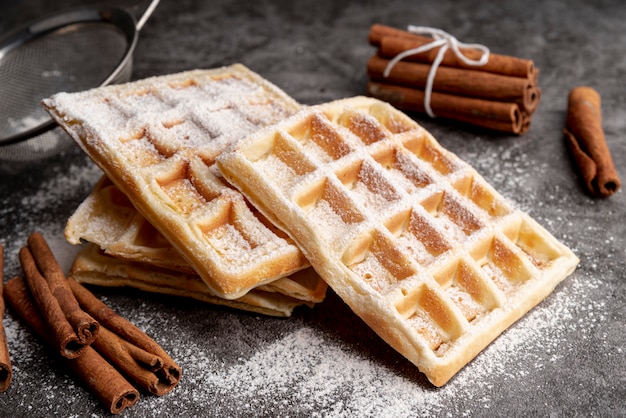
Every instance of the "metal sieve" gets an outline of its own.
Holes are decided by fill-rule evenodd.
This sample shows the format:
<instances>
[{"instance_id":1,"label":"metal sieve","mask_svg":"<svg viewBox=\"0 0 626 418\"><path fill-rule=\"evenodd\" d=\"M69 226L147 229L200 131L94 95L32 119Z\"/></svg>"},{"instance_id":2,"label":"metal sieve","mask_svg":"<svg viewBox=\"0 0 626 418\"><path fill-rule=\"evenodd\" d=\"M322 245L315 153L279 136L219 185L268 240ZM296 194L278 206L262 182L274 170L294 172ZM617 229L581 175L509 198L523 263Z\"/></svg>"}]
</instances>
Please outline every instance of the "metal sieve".
<instances>
[{"instance_id":1,"label":"metal sieve","mask_svg":"<svg viewBox=\"0 0 626 418\"><path fill-rule=\"evenodd\" d=\"M132 56L139 32L158 4L159 0L152 0L138 21L127 10L108 6L78 8L39 19L0 39L0 160L27 160L58 152L58 141L65 136L56 125L40 105L41 100L58 92L74 92L104 85L128 81L132 71Z\"/></svg>"}]
</instances>

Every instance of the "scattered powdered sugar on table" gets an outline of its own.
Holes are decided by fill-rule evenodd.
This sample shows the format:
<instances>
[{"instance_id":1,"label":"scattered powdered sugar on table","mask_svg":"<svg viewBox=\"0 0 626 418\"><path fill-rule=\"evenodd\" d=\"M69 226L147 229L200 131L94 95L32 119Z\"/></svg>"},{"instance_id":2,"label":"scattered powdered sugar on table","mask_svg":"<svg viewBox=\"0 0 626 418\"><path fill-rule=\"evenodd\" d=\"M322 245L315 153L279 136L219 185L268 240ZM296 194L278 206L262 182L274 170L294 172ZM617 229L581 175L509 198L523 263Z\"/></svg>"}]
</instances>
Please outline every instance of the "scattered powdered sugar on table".
<instances>
[{"instance_id":1,"label":"scattered powdered sugar on table","mask_svg":"<svg viewBox=\"0 0 626 418\"><path fill-rule=\"evenodd\" d=\"M531 158L523 149L524 144L514 142L505 144L489 144L491 147L481 147L474 151L468 151L459 156L486 178L487 182L508 199L514 201L517 208L525 212L536 205L535 192L538 188L538 181L541 177L540 172L545 171L545 167L538 167L539 162Z\"/></svg>"},{"instance_id":2,"label":"scattered powdered sugar on table","mask_svg":"<svg viewBox=\"0 0 626 418\"><path fill-rule=\"evenodd\" d=\"M267 416L371 416L382 417L425 416L470 416L481 410L489 410L499 387L504 382L523 385L535 380L532 375L540 374L562 362L567 366L566 360L572 348L572 334L580 334L583 338L595 332L606 319L604 301L585 299L589 292L602 284L594 276L578 275L565 281L566 290L558 288L551 296L498 338L446 385L438 389L399 374L379 363L376 358L367 357L333 335L304 324L234 365L216 357L202 341L190 340L173 348L172 354L186 372L173 397L191 403L200 410L206 408L215 416L247 416L251 414ZM162 399L144 399L156 410L168 404ZM218 339L208 344L220 344Z\"/></svg>"},{"instance_id":3,"label":"scattered powdered sugar on table","mask_svg":"<svg viewBox=\"0 0 626 418\"><path fill-rule=\"evenodd\" d=\"M295 316L273 342L264 344L251 337L247 342L252 352L248 357L221 357L219 353L238 346L231 338L231 321L249 325L266 318L247 315L230 315L216 326L217 333L200 335L163 331L183 329L189 319L177 314L158 312L159 306L149 302L123 305L114 296L103 300L157 340L183 368L182 380L172 393L160 398L143 394L138 404L128 411L128 416L182 415L195 416L371 416L382 417L425 416L469 416L498 412L493 409L509 396L522 396L529 391L549 389L531 385L551 381L546 375L571 367L571 356L580 354L576 344L586 340L593 343L596 334L608 332L609 307L604 299L588 297L603 286L603 263L584 258L598 242L579 242L574 250L588 263L559 285L549 297L501 335L442 388L437 389L421 380L414 380L413 373L402 374L386 365L383 359L368 355L341 338L331 325L318 325L315 315ZM50 358L50 354L24 326L11 315L10 311L4 321L14 366L14 379L9 393L0 396L0 413L16 411L16 416L34 411L43 415L106 416L104 409L59 362ZM18 272L17 251L33 230L43 231L56 255L65 267L71 262L75 248L65 242L63 236L68 199L75 200L77 205L102 175L96 166L71 165L63 175L55 175L40 185L34 194L25 194L18 209L3 207L1 215L11 214L15 227L3 244L10 244L6 254L7 274ZM464 155L500 191L514 198L522 209L531 209L535 196L531 163L523 152L502 156L498 150ZM549 227L566 213L559 209L540 221ZM623 348L614 343L615 356L624 356ZM513 386L519 387L519 393L499 393ZM529 196L511 195L519 192L529 192ZM366 343L385 344L377 339ZM65 212L55 209L65 205Z\"/></svg>"},{"instance_id":4,"label":"scattered powdered sugar on table","mask_svg":"<svg viewBox=\"0 0 626 418\"><path fill-rule=\"evenodd\" d=\"M67 270L75 254L75 249L65 241L63 231L67 218L71 213L65 212L67 205L66 200L75 199L77 206L81 199L86 196L91 188L102 175L102 171L93 164L81 165L73 165L63 168L68 171L62 175L54 175L40 185L34 194L25 194L22 198L18 208L3 204L3 210L0 216L6 216L10 213L13 226L12 235L3 237L6 252L5 256L6 272L16 271L17 261L17 252L26 242L29 235L34 232L42 232L48 243L53 250L60 264Z\"/></svg>"}]
</instances>

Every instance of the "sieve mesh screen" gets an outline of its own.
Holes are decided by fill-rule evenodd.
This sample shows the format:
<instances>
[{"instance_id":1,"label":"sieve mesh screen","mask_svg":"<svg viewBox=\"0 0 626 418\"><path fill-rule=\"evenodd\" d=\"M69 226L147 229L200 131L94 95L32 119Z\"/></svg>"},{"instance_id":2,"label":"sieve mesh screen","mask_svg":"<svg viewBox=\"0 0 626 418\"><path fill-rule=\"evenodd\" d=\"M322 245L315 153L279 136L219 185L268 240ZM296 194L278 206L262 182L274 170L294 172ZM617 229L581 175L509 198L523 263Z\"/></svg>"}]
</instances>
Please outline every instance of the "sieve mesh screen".
<instances>
[{"instance_id":1,"label":"sieve mesh screen","mask_svg":"<svg viewBox=\"0 0 626 418\"><path fill-rule=\"evenodd\" d=\"M100 85L120 64L128 51L128 41L124 33L114 25L106 22L89 22L69 25L33 38L11 50L7 51L0 61L0 121L6 121L0 124L0 139L27 131L49 121L49 117L40 105L40 100L60 91L78 91Z\"/></svg>"}]
</instances>

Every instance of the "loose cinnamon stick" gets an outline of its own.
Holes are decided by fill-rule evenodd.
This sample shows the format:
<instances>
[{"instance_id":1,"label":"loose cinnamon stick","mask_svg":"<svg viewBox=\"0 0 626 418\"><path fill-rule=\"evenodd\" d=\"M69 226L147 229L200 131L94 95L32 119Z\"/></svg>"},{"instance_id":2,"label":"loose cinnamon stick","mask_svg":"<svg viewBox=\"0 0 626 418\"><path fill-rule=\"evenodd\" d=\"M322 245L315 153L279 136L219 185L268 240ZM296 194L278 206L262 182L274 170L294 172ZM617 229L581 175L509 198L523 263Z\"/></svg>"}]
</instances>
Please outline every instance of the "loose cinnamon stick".
<instances>
[{"instance_id":1,"label":"loose cinnamon stick","mask_svg":"<svg viewBox=\"0 0 626 418\"><path fill-rule=\"evenodd\" d=\"M52 294L57 300L69 323L75 332L81 344L86 345L91 344L94 340L98 331L99 325L95 320L81 309L72 292L68 284L64 273L55 258L44 238L40 233L32 233L29 237L27 242L34 259L41 273L46 280Z\"/></svg>"},{"instance_id":2,"label":"loose cinnamon stick","mask_svg":"<svg viewBox=\"0 0 626 418\"><path fill-rule=\"evenodd\" d=\"M571 151L589 192L598 197L608 197L615 193L620 187L621 183L613 162L610 151L607 145L602 125L601 108L601 99L597 91L590 87L576 87L569 93L566 125L564 132Z\"/></svg>"},{"instance_id":3,"label":"loose cinnamon stick","mask_svg":"<svg viewBox=\"0 0 626 418\"><path fill-rule=\"evenodd\" d=\"M525 112L533 113L539 103L540 93L539 89L530 79L506 76L472 69L462 69L442 66L437 69L434 79L433 91L497 101L518 103ZM395 64L386 78L384 74L390 60L375 54L370 59L367 65L368 74L371 80L388 83L403 85L409 87L416 87L423 90L426 85L428 76L432 65L422 63L401 61Z\"/></svg>"},{"instance_id":4,"label":"loose cinnamon stick","mask_svg":"<svg viewBox=\"0 0 626 418\"><path fill-rule=\"evenodd\" d=\"M162 379L163 373L159 373L163 366L163 361L158 357L130 343L102 326L99 333L92 346L112 364L126 376L139 386L151 393L158 396L164 395L173 389L174 385L166 379Z\"/></svg>"},{"instance_id":5,"label":"loose cinnamon stick","mask_svg":"<svg viewBox=\"0 0 626 418\"><path fill-rule=\"evenodd\" d=\"M518 134L522 133L523 121L523 116L517 104L492 101L458 96L436 92L432 92L430 104L433 111L437 116L460 121L489 129ZM392 84L369 81L367 86L368 94L388 102L397 108L410 111L425 112L424 103L424 91L414 88L409 88Z\"/></svg>"},{"instance_id":6,"label":"loose cinnamon stick","mask_svg":"<svg viewBox=\"0 0 626 418\"><path fill-rule=\"evenodd\" d=\"M510 76L532 79L536 77L533 61L515 57L491 53L488 61L485 65L478 67L471 66L458 59L452 50L448 50L444 55L441 65L446 66L472 69ZM378 47L381 55L391 58L403 52L432 42L433 39L383 25L375 24L370 29L369 40L371 44ZM438 52L438 47L434 49L407 57L405 60L429 63L433 62ZM469 48L461 48L462 52L470 59L478 59L481 55L480 51Z\"/></svg>"},{"instance_id":7,"label":"loose cinnamon stick","mask_svg":"<svg viewBox=\"0 0 626 418\"><path fill-rule=\"evenodd\" d=\"M181 375L181 369L161 347L151 338L129 321L120 316L98 299L89 290L72 279L68 279L70 287L81 307L98 321L102 328L107 330L103 339L97 338L94 344L98 344L98 350L121 368L128 369L130 374L149 391L156 395L162 395L172 390L179 382ZM114 339L107 331L112 332L125 342ZM132 344L135 348L128 346Z\"/></svg>"},{"instance_id":8,"label":"loose cinnamon stick","mask_svg":"<svg viewBox=\"0 0 626 418\"><path fill-rule=\"evenodd\" d=\"M77 358L84 352L87 345L81 342L67 319L58 301L51 292L47 282L38 270L34 259L28 247L23 247L19 253L19 259L26 278L26 282L31 292L36 305L42 316L51 336L55 348L63 357L70 358Z\"/></svg>"},{"instance_id":9,"label":"loose cinnamon stick","mask_svg":"<svg viewBox=\"0 0 626 418\"><path fill-rule=\"evenodd\" d=\"M10 385L12 377L12 369L8 347L7 342L6 334L4 329L3 322L5 307L3 291L4 275L4 250L2 245L0 243L0 393L6 391Z\"/></svg>"},{"instance_id":10,"label":"loose cinnamon stick","mask_svg":"<svg viewBox=\"0 0 626 418\"><path fill-rule=\"evenodd\" d=\"M91 347L87 346L80 357L72 359L64 358L67 364L81 380L86 387L104 404L111 413L116 414L120 413L125 409L135 404L139 398L139 393L122 375ZM36 306L25 281L20 276L8 281L4 287L7 301L19 317L24 321L45 341L49 344L54 344L47 330L47 326Z\"/></svg>"}]
</instances>

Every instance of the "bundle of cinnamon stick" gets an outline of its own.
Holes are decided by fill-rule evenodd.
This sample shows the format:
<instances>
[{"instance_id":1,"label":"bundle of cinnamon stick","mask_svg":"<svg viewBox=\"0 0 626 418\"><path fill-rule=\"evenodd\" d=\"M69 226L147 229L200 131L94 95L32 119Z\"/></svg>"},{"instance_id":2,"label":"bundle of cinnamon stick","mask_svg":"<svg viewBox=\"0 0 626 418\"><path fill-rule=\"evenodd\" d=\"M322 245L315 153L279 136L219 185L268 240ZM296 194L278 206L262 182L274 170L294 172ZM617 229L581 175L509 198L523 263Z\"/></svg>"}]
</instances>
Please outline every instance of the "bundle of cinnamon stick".
<instances>
[{"instance_id":1,"label":"bundle of cinnamon stick","mask_svg":"<svg viewBox=\"0 0 626 418\"><path fill-rule=\"evenodd\" d=\"M487 62L481 66L468 65L456 56L452 50L447 50L436 70L430 100L430 107L436 116L508 133L523 134L528 130L532 116L539 104L541 93L538 83L539 72L532 61L504 55L490 54ZM394 65L386 77L384 73L390 61L400 53L431 43L434 39L380 24L375 24L370 28L369 43L378 48L367 64L369 80L367 90L370 95L389 102L397 108L409 111L426 112L424 101L428 75L439 48L408 56ZM470 48L460 48L461 52L469 59L477 59L480 52Z\"/></svg>"},{"instance_id":2,"label":"bundle of cinnamon stick","mask_svg":"<svg viewBox=\"0 0 626 418\"><path fill-rule=\"evenodd\" d=\"M15 277L4 284L4 294L8 303L18 316L29 325L42 339L65 359L68 365L101 402L113 413L117 414L138 401L139 393L133 384L157 396L170 392L178 383L181 376L181 369L157 343L130 322L115 313L83 286L71 279L67 279L42 235L34 232L28 239L28 245L20 249L19 258L25 278Z\"/></svg>"},{"instance_id":3,"label":"bundle of cinnamon stick","mask_svg":"<svg viewBox=\"0 0 626 418\"><path fill-rule=\"evenodd\" d=\"M12 376L12 370L6 335L3 325L3 320L5 308L4 299L2 288L2 284L4 279L4 250L2 245L0 243L0 392L6 391L10 385Z\"/></svg>"}]
</instances>

